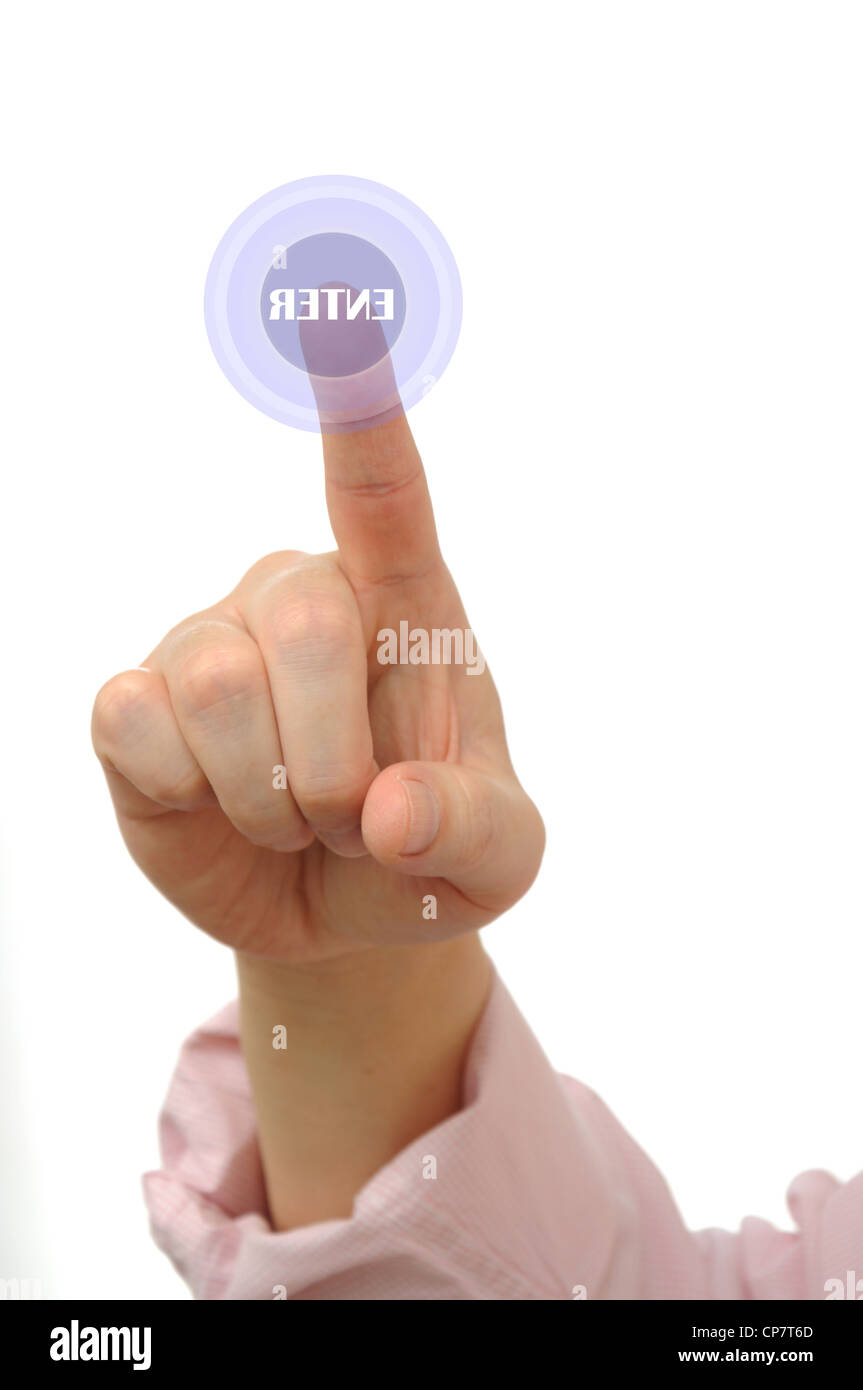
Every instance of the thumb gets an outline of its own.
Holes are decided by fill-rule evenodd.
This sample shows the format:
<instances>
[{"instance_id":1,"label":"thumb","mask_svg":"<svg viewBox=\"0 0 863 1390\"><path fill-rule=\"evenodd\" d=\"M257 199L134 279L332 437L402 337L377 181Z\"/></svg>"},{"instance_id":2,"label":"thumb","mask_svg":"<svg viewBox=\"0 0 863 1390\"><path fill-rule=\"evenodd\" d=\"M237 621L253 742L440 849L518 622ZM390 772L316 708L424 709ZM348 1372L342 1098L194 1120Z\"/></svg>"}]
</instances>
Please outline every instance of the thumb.
<instances>
[{"instance_id":1,"label":"thumb","mask_svg":"<svg viewBox=\"0 0 863 1390\"><path fill-rule=\"evenodd\" d=\"M451 763L406 762L389 766L376 777L367 794L362 815L362 835L367 848L376 861L407 875L444 878L480 907L498 912L512 905L528 888L537 874L546 837L540 814L513 775L502 779Z\"/></svg>"}]
</instances>

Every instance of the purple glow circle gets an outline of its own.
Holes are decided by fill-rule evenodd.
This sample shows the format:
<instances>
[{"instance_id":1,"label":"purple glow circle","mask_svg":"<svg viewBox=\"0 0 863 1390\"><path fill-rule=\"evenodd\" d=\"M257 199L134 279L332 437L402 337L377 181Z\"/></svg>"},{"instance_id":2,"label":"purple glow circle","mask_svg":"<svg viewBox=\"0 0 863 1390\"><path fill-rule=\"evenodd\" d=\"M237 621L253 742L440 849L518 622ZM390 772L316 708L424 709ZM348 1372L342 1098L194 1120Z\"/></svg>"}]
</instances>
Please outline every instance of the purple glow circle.
<instances>
[{"instance_id":1,"label":"purple glow circle","mask_svg":"<svg viewBox=\"0 0 863 1390\"><path fill-rule=\"evenodd\" d=\"M382 386L374 370L357 372L346 379L347 394L339 402L340 426L359 430L377 423L385 406L383 392L395 390L406 411L427 394L440 377L454 350L461 323L461 284L455 263L444 237L418 207L386 186L347 176L324 176L300 180L280 187L252 204L230 227L217 248L208 273L205 290L205 319L210 345L224 373L243 397L273 419L305 430L320 431L319 406L292 324L269 324L264 295L287 281L273 266L302 266L304 275L321 275L320 283L347 284L357 291L379 289L354 283L364 274L376 278L390 265L396 273L393 301L371 299L372 307L392 306L392 321L380 325L391 366L388 386Z\"/></svg>"},{"instance_id":2,"label":"purple glow circle","mask_svg":"<svg viewBox=\"0 0 863 1390\"><path fill-rule=\"evenodd\" d=\"M392 262L367 240L343 233L324 232L301 240L282 252L268 269L262 286L260 310L265 332L278 354L303 371L309 370L301 338L301 320L295 316L288 320L277 313L274 322L271 296L290 295L298 285L310 287L361 285L373 290L386 284L393 292L392 316L371 340L356 343L335 341L335 347L355 348L353 353L341 353L339 362L331 364L330 375L348 375L348 366L358 372L373 365L392 348L404 325L406 306L405 288ZM334 319L343 323L346 310L343 287L332 290L334 304L328 297L330 290L323 290L323 315L335 310ZM370 303L364 306L368 313L376 306Z\"/></svg>"}]
</instances>

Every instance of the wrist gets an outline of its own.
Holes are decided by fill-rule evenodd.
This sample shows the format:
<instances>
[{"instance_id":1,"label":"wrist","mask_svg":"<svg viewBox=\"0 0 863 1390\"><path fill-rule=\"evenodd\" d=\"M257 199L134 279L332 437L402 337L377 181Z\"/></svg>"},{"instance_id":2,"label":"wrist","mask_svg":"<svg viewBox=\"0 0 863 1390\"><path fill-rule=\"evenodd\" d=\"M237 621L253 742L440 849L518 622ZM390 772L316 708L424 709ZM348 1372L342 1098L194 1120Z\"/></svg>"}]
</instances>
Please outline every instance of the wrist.
<instances>
[{"instance_id":1,"label":"wrist","mask_svg":"<svg viewBox=\"0 0 863 1390\"><path fill-rule=\"evenodd\" d=\"M278 1230L350 1214L355 1193L385 1163L409 1143L460 1109L462 1071L472 1035L485 1005L492 969L476 932L452 940L407 947L373 948L317 963L287 964L238 955L241 1041L252 1085L271 1219Z\"/></svg>"},{"instance_id":2,"label":"wrist","mask_svg":"<svg viewBox=\"0 0 863 1390\"><path fill-rule=\"evenodd\" d=\"M449 940L410 945L367 947L314 961L286 962L235 951L236 967L241 994L263 1006L277 1004L300 1009L311 1003L345 1015L355 1009L376 1006L393 1011L403 992L448 992L459 984L478 990L488 972L488 963L477 931Z\"/></svg>"}]
</instances>

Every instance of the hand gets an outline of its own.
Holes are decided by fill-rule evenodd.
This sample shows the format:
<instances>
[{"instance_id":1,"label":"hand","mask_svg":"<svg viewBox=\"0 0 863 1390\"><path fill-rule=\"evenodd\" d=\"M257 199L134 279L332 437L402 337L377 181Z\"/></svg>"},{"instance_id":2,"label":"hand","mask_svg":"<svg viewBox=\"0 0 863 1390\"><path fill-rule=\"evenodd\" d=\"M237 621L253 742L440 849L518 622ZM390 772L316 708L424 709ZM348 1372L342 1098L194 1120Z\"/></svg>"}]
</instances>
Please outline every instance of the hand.
<instances>
[{"instance_id":1,"label":"hand","mask_svg":"<svg viewBox=\"0 0 863 1390\"><path fill-rule=\"evenodd\" d=\"M174 627L139 668L114 676L96 697L92 733L130 854L155 885L197 926L242 953L285 962L316 962L361 947L443 940L481 927L512 905L531 886L545 844L541 818L514 775L507 749L498 697L489 672L468 674L466 665L381 665L377 658L380 629L467 629L465 612L440 552L423 468L403 413L371 429L324 435L327 503L339 551L315 557L291 550L268 556L253 567L228 597ZM274 786L283 765L286 787Z\"/></svg>"}]
</instances>

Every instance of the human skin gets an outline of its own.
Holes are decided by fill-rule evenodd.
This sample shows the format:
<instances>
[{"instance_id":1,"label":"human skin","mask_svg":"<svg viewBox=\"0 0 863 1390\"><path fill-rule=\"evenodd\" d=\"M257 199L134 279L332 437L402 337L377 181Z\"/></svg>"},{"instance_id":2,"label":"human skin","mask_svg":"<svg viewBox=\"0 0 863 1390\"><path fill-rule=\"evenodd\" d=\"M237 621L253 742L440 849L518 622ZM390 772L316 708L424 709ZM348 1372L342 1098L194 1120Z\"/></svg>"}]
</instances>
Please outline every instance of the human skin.
<instances>
[{"instance_id":1,"label":"human skin","mask_svg":"<svg viewBox=\"0 0 863 1390\"><path fill-rule=\"evenodd\" d=\"M138 668L115 675L95 698L92 735L129 853L158 889L200 928L237 952L242 1043L252 1085L270 1213L276 1230L350 1214L353 1198L374 1172L405 1145L459 1108L463 1058L489 989L489 967L477 933L527 891L538 870L545 838L540 816L515 776L506 746L500 703L490 673L468 675L465 666L380 665L376 637L382 627L467 628L465 612L439 548L424 471L403 413L369 430L323 434L327 505L338 551L316 557L285 550L254 565L227 597L174 627ZM274 788L274 768L286 767L288 788ZM436 918L423 911L427 894L436 897ZM273 1046L275 1027L284 1028L279 1049Z\"/></svg>"}]
</instances>

